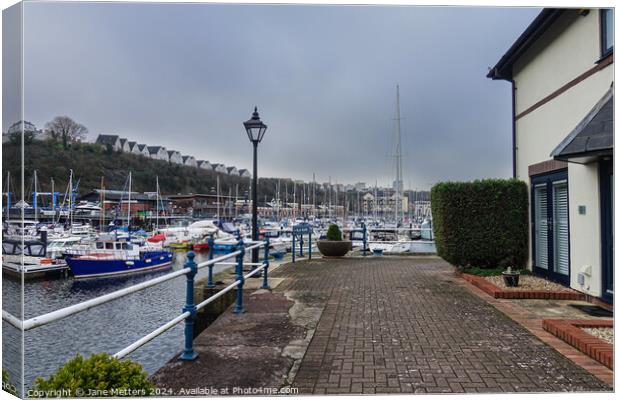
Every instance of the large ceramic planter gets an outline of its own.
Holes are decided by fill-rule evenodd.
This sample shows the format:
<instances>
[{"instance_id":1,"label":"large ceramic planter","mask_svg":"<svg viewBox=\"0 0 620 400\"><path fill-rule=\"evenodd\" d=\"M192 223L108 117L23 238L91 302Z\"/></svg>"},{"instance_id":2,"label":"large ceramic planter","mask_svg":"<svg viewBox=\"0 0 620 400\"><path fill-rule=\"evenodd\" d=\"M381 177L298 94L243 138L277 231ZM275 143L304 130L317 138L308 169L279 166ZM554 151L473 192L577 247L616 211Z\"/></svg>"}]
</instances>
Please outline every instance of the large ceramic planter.
<instances>
[{"instance_id":1,"label":"large ceramic planter","mask_svg":"<svg viewBox=\"0 0 620 400\"><path fill-rule=\"evenodd\" d=\"M317 242L318 248L322 255L328 257L342 257L346 255L352 248L352 242L344 240L342 241L337 241L321 240Z\"/></svg>"}]
</instances>

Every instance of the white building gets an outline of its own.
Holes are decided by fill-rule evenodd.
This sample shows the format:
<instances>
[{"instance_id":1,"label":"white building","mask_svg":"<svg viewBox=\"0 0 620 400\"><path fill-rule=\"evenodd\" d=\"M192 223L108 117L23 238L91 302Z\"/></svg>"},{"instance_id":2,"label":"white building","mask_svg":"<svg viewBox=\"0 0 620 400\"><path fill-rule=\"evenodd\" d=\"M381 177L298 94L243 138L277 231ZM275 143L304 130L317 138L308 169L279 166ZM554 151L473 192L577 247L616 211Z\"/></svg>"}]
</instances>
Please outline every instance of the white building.
<instances>
[{"instance_id":1,"label":"white building","mask_svg":"<svg viewBox=\"0 0 620 400\"><path fill-rule=\"evenodd\" d=\"M613 56L613 11L609 9L544 9L517 40L489 73L488 78L510 81L513 92L513 172L515 177L526 182L530 193L530 251L528 263L535 273L563 283L590 296L609 302L613 301L613 86L614 79Z\"/></svg>"},{"instance_id":2,"label":"white building","mask_svg":"<svg viewBox=\"0 0 620 400\"><path fill-rule=\"evenodd\" d=\"M105 148L110 147L114 151L122 151L122 146L118 135L114 135L100 134L97 138L95 143L100 145Z\"/></svg>"},{"instance_id":3,"label":"white building","mask_svg":"<svg viewBox=\"0 0 620 400\"><path fill-rule=\"evenodd\" d=\"M4 143L8 142L13 135L18 134L22 132L27 133L31 133L35 139L40 140L48 139L50 137L48 133L40 129L37 129L36 125L28 121L24 121L20 120L12 124L3 135L2 142Z\"/></svg>"},{"instance_id":4,"label":"white building","mask_svg":"<svg viewBox=\"0 0 620 400\"><path fill-rule=\"evenodd\" d=\"M203 160L198 160L197 163L197 167L201 169L208 170L213 170L213 167L209 161Z\"/></svg>"},{"instance_id":5,"label":"white building","mask_svg":"<svg viewBox=\"0 0 620 400\"><path fill-rule=\"evenodd\" d=\"M251 177L251 173L246 169L241 169L237 172L239 172L239 176L247 178L249 178Z\"/></svg>"},{"instance_id":6,"label":"white building","mask_svg":"<svg viewBox=\"0 0 620 400\"><path fill-rule=\"evenodd\" d=\"M182 161L184 165L193 167L197 167L197 163L195 158L192 156L182 156Z\"/></svg>"},{"instance_id":7,"label":"white building","mask_svg":"<svg viewBox=\"0 0 620 400\"><path fill-rule=\"evenodd\" d=\"M132 154L141 155L142 153L139 148L137 142L133 141L129 141L128 143L129 147L129 152Z\"/></svg>"},{"instance_id":8,"label":"white building","mask_svg":"<svg viewBox=\"0 0 620 400\"><path fill-rule=\"evenodd\" d=\"M183 165L183 158L180 152L173 150L168 150L167 153L169 162L171 163Z\"/></svg>"},{"instance_id":9,"label":"white building","mask_svg":"<svg viewBox=\"0 0 620 400\"><path fill-rule=\"evenodd\" d=\"M120 138L119 141L120 145L120 149L122 152L129 153L131 152L131 150L128 139L124 138Z\"/></svg>"},{"instance_id":10,"label":"white building","mask_svg":"<svg viewBox=\"0 0 620 400\"><path fill-rule=\"evenodd\" d=\"M216 164L212 164L214 172L226 173L227 175L228 171L224 164L214 163Z\"/></svg>"},{"instance_id":11,"label":"white building","mask_svg":"<svg viewBox=\"0 0 620 400\"><path fill-rule=\"evenodd\" d=\"M148 151L151 158L164 161L168 161L168 154L166 148L162 146L147 146Z\"/></svg>"},{"instance_id":12,"label":"white building","mask_svg":"<svg viewBox=\"0 0 620 400\"><path fill-rule=\"evenodd\" d=\"M145 144L138 144L137 147L141 154L142 155L146 157L150 157L150 154L148 150L148 146Z\"/></svg>"},{"instance_id":13,"label":"white building","mask_svg":"<svg viewBox=\"0 0 620 400\"><path fill-rule=\"evenodd\" d=\"M239 173L236 167L232 166L233 167L228 167L227 170L228 175L235 176L239 176Z\"/></svg>"}]
</instances>

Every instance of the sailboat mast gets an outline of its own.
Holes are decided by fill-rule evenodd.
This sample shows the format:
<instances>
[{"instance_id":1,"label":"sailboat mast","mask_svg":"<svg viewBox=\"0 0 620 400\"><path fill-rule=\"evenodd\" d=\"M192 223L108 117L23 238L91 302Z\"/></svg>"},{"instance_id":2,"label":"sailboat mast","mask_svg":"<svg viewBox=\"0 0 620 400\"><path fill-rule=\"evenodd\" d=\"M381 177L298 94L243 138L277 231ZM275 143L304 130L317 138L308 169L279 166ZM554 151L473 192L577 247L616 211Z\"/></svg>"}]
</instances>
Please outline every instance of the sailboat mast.
<instances>
[{"instance_id":1,"label":"sailboat mast","mask_svg":"<svg viewBox=\"0 0 620 400\"><path fill-rule=\"evenodd\" d=\"M132 180L132 175L130 170L129 175L128 194L128 204L127 221L128 235L130 230L131 214L131 200Z\"/></svg>"},{"instance_id":2,"label":"sailboat mast","mask_svg":"<svg viewBox=\"0 0 620 400\"><path fill-rule=\"evenodd\" d=\"M156 230L160 229L159 228L159 217L160 193L159 186L158 177L156 174Z\"/></svg>"},{"instance_id":3,"label":"sailboat mast","mask_svg":"<svg viewBox=\"0 0 620 400\"><path fill-rule=\"evenodd\" d=\"M103 232L103 228L105 223L105 191L104 176L101 176L101 186L100 207L101 208L100 215L100 232Z\"/></svg>"},{"instance_id":4,"label":"sailboat mast","mask_svg":"<svg viewBox=\"0 0 620 400\"><path fill-rule=\"evenodd\" d=\"M216 182L217 200L217 213L218 221L220 218L220 183L219 176L216 177Z\"/></svg>"},{"instance_id":5,"label":"sailboat mast","mask_svg":"<svg viewBox=\"0 0 620 400\"><path fill-rule=\"evenodd\" d=\"M402 169L401 126L400 105L400 101L399 84L396 87L397 112L396 116L397 134L396 159L396 188L395 211L395 217L397 226L402 220L402 204L401 206L402 198Z\"/></svg>"},{"instance_id":6,"label":"sailboat mast","mask_svg":"<svg viewBox=\"0 0 620 400\"><path fill-rule=\"evenodd\" d=\"M35 221L38 220L38 203L37 178L37 171L35 168L34 173L34 199L33 197L34 203L34 217Z\"/></svg>"},{"instance_id":7,"label":"sailboat mast","mask_svg":"<svg viewBox=\"0 0 620 400\"><path fill-rule=\"evenodd\" d=\"M11 203L10 181L10 171L7 171L7 192L6 190L7 196L7 200L6 205L7 203L6 210L6 216L5 220L9 221L7 220L11 219L9 218Z\"/></svg>"},{"instance_id":8,"label":"sailboat mast","mask_svg":"<svg viewBox=\"0 0 620 400\"><path fill-rule=\"evenodd\" d=\"M73 177L73 171L74 170L70 169L69 190L69 212L70 226L74 225L73 224L73 181L72 183Z\"/></svg>"}]
</instances>

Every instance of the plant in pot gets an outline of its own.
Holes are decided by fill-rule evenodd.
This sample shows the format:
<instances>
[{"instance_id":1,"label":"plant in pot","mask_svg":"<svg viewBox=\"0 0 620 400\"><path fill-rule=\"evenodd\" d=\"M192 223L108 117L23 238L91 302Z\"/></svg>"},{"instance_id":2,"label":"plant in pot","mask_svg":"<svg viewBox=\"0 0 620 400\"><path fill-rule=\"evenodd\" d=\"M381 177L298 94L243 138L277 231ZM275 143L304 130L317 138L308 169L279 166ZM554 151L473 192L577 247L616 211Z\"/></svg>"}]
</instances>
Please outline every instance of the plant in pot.
<instances>
[{"instance_id":1,"label":"plant in pot","mask_svg":"<svg viewBox=\"0 0 620 400\"><path fill-rule=\"evenodd\" d=\"M507 287L518 287L519 282L519 278L520 272L517 270L515 271L509 266L506 271L502 272L504 283Z\"/></svg>"},{"instance_id":2,"label":"plant in pot","mask_svg":"<svg viewBox=\"0 0 620 400\"><path fill-rule=\"evenodd\" d=\"M322 255L326 257L341 257L347 254L352 248L352 242L348 240L343 240L341 231L337 225L331 224L328 229L326 236L326 240L319 240L317 243L318 248Z\"/></svg>"}]
</instances>

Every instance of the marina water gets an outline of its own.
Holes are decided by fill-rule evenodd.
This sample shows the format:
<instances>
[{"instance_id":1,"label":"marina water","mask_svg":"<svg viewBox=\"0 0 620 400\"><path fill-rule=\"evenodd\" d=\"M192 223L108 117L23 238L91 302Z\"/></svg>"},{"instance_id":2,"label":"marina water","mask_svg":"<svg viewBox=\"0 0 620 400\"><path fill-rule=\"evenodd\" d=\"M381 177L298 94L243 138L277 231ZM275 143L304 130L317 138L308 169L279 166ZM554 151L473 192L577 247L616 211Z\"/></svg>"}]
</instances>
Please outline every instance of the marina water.
<instances>
[{"instance_id":1,"label":"marina water","mask_svg":"<svg viewBox=\"0 0 620 400\"><path fill-rule=\"evenodd\" d=\"M78 353L86 356L98 352L113 354L181 314L185 299L186 277L182 276L129 295L59 321L25 332L25 375L26 387L32 387L37 376L46 378ZM72 278L49 280L26 281L24 289L24 320L84 301L160 276L183 267L186 260L186 251L174 252L172 267L164 270L113 278L77 279ZM183 349L183 324L181 323L128 356L132 360L139 362L150 375ZM11 383L19 387L21 339L19 330L3 321L3 364L10 374ZM20 316L20 281L3 277L3 308L14 315ZM208 252L197 253L195 260L199 263L207 260ZM214 274L229 268L232 272L232 266L215 265ZM207 267L198 272L197 279L207 276Z\"/></svg>"}]
</instances>

